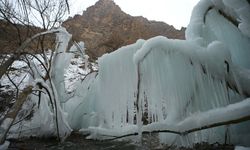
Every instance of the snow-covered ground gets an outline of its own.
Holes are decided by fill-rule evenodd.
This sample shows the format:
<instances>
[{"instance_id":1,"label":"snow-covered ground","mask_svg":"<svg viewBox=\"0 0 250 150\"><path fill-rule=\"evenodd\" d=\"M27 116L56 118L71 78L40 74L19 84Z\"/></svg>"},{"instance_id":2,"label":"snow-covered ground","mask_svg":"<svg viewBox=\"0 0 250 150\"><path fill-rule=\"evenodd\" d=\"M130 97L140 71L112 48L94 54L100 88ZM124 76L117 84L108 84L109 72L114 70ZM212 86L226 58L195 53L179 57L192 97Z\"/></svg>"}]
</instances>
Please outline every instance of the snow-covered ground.
<instances>
[{"instance_id":1,"label":"snow-covered ground","mask_svg":"<svg viewBox=\"0 0 250 150\"><path fill-rule=\"evenodd\" d=\"M235 150L250 150L250 147L237 146L236 145Z\"/></svg>"},{"instance_id":2,"label":"snow-covered ground","mask_svg":"<svg viewBox=\"0 0 250 150\"><path fill-rule=\"evenodd\" d=\"M18 88L23 89L24 87L28 82L28 77L27 68L28 68L27 64L23 61L16 60L11 67L8 75L9 75L9 79L8 76L6 74L1 78L0 84L1 86L0 91L6 91L13 90L15 87L10 80L10 79L15 83Z\"/></svg>"},{"instance_id":3,"label":"snow-covered ground","mask_svg":"<svg viewBox=\"0 0 250 150\"><path fill-rule=\"evenodd\" d=\"M68 92L73 92L71 91L75 90L75 83L80 80L83 80L88 73L90 73L91 70L88 68L85 69L85 67L84 60L80 57L75 57L74 59L73 57L69 66L65 71L65 75L64 73L65 79L65 85ZM98 68L97 64L93 63L91 63L89 64L93 71L97 71L98 69Z\"/></svg>"},{"instance_id":4,"label":"snow-covered ground","mask_svg":"<svg viewBox=\"0 0 250 150\"><path fill-rule=\"evenodd\" d=\"M10 80L11 79L21 91L29 82L29 75L30 77L28 64L23 60L16 60L12 65L10 69L9 75L9 79L7 75L4 75L0 81L0 91L4 92L11 91L16 88ZM64 80L67 92L71 92L76 89L75 88L75 83L78 81L83 80L88 73L92 70L93 71L97 71L98 69L97 63L89 63L87 68L85 70L85 66L83 58L79 56L77 56L73 58L72 57L69 67L65 69L65 75L64 73L65 80ZM42 73L45 73L45 69L41 66L40 62L35 59L33 60L36 66L38 66ZM50 58L51 52L47 52L46 55L47 58ZM10 57L5 55L5 56L1 57L0 63L1 61L2 63L3 59L3 58ZM41 55L37 54L36 56L40 59L43 60Z\"/></svg>"}]
</instances>

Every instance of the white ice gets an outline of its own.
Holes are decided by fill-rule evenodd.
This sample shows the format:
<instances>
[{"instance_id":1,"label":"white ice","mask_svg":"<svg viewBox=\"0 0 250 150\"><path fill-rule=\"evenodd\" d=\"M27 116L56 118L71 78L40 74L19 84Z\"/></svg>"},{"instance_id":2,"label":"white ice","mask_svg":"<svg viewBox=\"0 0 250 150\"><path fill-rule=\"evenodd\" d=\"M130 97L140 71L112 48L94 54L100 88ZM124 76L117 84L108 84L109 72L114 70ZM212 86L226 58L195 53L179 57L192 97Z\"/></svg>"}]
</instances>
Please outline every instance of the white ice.
<instances>
[{"instance_id":1,"label":"white ice","mask_svg":"<svg viewBox=\"0 0 250 150\"><path fill-rule=\"evenodd\" d=\"M90 134L88 138L100 139L116 137L145 131L170 130L181 132L194 128L198 128L215 123L236 120L249 114L250 106L246 91L249 91L250 83L249 71L250 67L250 36L249 32L250 20L249 13L250 9L247 1L229 0L201 0L194 8L191 19L186 31L186 40L175 40L160 36L145 40L139 40L135 43L121 48L98 59L98 73L89 71L85 62L85 70L81 69L70 64L73 53L69 54L65 51L70 35L60 33L58 37L67 36L61 39L62 44L57 47L57 56L53 58L52 78L54 83L51 88L57 89L54 96L61 104L62 110L60 106L61 121L65 123L67 117L68 128ZM250 132L250 121L237 124L218 127L179 136L174 134L164 133L159 133L159 140L163 143L187 146L204 141L210 143L218 142L223 143L226 137L230 137L230 143L249 146ZM38 115L47 112L52 113L51 108L48 104L48 96L44 95L44 110L36 110ZM53 116L48 115L47 121L49 125L53 124ZM78 48L82 50L80 54L84 52L83 43L79 43ZM77 46L69 52L76 52ZM65 82L65 77L73 82ZM229 83L234 83L233 87L229 88ZM34 123L42 123L35 119ZM66 91L70 88L71 95ZM89 59L82 54L83 59ZM73 59L73 63L80 63ZM64 29L61 33L67 33ZM77 76L77 80L71 76ZM34 115L34 119L39 118Z\"/></svg>"}]
</instances>

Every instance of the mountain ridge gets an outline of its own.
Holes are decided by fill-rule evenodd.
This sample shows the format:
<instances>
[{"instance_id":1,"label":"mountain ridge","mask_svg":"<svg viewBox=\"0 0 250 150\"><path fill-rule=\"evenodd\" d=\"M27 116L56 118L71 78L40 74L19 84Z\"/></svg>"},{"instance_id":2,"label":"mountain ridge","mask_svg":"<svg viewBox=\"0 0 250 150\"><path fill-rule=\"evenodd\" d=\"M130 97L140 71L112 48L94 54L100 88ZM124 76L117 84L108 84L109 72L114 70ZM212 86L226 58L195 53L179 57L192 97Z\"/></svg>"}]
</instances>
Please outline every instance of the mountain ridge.
<instances>
[{"instance_id":1,"label":"mountain ridge","mask_svg":"<svg viewBox=\"0 0 250 150\"><path fill-rule=\"evenodd\" d=\"M76 15L67 19L67 20L63 22L63 26L72 34L72 39L76 41L84 41L86 49L86 51L91 58L96 59L105 53L111 52L117 49L122 46L134 43L138 39L148 39L152 37L160 35L165 36L169 38L180 39L184 39L185 27L180 30L175 29L174 27L163 22L157 21L151 21L141 16L132 16L122 11L120 7L112 0L99 0L94 5L87 8L86 11L83 11L82 15Z\"/></svg>"},{"instance_id":2,"label":"mountain ridge","mask_svg":"<svg viewBox=\"0 0 250 150\"><path fill-rule=\"evenodd\" d=\"M85 43L86 53L90 56L90 60L94 61L105 53L109 53L123 46L128 45L134 43L139 39L148 39L152 37L160 35L175 39L184 39L185 27L180 30L176 30L174 27L163 22L155 21L151 21L141 16L132 16L122 11L120 7L112 0L99 0L94 5L89 7L80 15L78 14L65 20L62 25L72 34L72 41L82 41ZM1 53L11 53L15 51L20 45L24 40L37 33L44 31L38 27L32 26L25 26L20 24L12 25L7 22L3 20L0 20L0 47ZM54 39L55 39L53 35L48 35L45 39L44 45L44 49L53 48L54 43ZM27 51L37 53L41 52L37 49L42 47L40 46L38 40L33 42L31 46L27 47ZM14 27L18 27L20 31L19 35Z\"/></svg>"}]
</instances>

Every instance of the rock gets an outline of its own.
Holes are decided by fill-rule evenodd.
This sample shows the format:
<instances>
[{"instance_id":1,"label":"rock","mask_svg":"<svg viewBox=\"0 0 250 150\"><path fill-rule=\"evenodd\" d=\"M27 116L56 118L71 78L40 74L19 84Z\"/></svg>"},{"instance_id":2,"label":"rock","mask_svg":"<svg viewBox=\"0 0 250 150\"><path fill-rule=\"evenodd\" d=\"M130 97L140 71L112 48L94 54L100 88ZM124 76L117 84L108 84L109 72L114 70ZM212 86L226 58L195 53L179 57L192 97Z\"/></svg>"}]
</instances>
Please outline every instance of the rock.
<instances>
[{"instance_id":1,"label":"rock","mask_svg":"<svg viewBox=\"0 0 250 150\"><path fill-rule=\"evenodd\" d=\"M86 49L86 51L90 57L94 60L106 53L112 52L122 46L134 43L138 39L148 39L155 36L160 35L165 36L169 38L180 39L184 39L185 28L180 29L182 30L177 30L173 27L163 22L150 21L145 18L141 16L135 17L129 15L122 11L120 7L113 2L113 0L99 0L95 5L90 7L80 15L76 15L72 18L68 18L62 25L73 35L72 39L76 41L84 41Z\"/></svg>"},{"instance_id":2,"label":"rock","mask_svg":"<svg viewBox=\"0 0 250 150\"><path fill-rule=\"evenodd\" d=\"M6 54L16 52L18 51L14 51L27 39L40 32L42 32L46 31L38 27L18 24L10 24L9 22L0 19L0 52L1 54L5 53ZM49 35L44 36L44 39L43 46L41 46L41 40L38 38L32 41L28 47L27 46L25 50L26 52L35 53L41 53L41 51L40 49L44 48L45 50L50 49L54 47L55 40L55 36L51 34Z\"/></svg>"}]
</instances>

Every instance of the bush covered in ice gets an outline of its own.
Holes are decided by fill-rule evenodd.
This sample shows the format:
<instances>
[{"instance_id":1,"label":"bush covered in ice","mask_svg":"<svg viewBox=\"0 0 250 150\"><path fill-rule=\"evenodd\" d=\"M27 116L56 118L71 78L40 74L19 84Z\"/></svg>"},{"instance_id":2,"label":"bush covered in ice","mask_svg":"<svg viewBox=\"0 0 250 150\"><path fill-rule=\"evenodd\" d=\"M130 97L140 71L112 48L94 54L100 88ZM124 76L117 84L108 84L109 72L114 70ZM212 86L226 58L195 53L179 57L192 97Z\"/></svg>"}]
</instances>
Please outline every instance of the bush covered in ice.
<instances>
[{"instance_id":1,"label":"bush covered in ice","mask_svg":"<svg viewBox=\"0 0 250 150\"><path fill-rule=\"evenodd\" d=\"M53 60L54 64L51 73L53 83L47 83L35 78L34 82L39 83L51 90L55 90L53 96L58 104L57 109L59 120L64 126L60 127L60 132L68 135L72 129L89 135L88 138L97 139L107 139L118 138L136 134L140 136L144 133L159 132L159 140L163 143L187 146L194 143L203 141L211 143L216 142L249 145L250 133L249 111L250 81L249 71L250 67L250 4L245 0L201 0L194 8L191 19L186 31L186 40L177 40L159 36L146 40L139 40L133 44L119 48L117 51L105 55L98 59L99 68L98 72L92 72L77 83L73 90L68 93L64 80L64 74L71 74L63 69L68 66L76 47L71 49L72 54L66 53L65 49L70 36L63 31L57 37L65 35L57 49L57 53ZM42 136L55 133L55 119L52 113L48 95L43 94L42 108L36 110L32 121L25 124L30 135ZM35 95L28 97L34 101L38 101ZM41 115L45 118L43 123L38 119ZM40 129L41 133L35 134L36 129ZM82 58L85 52L81 52Z\"/></svg>"}]
</instances>

